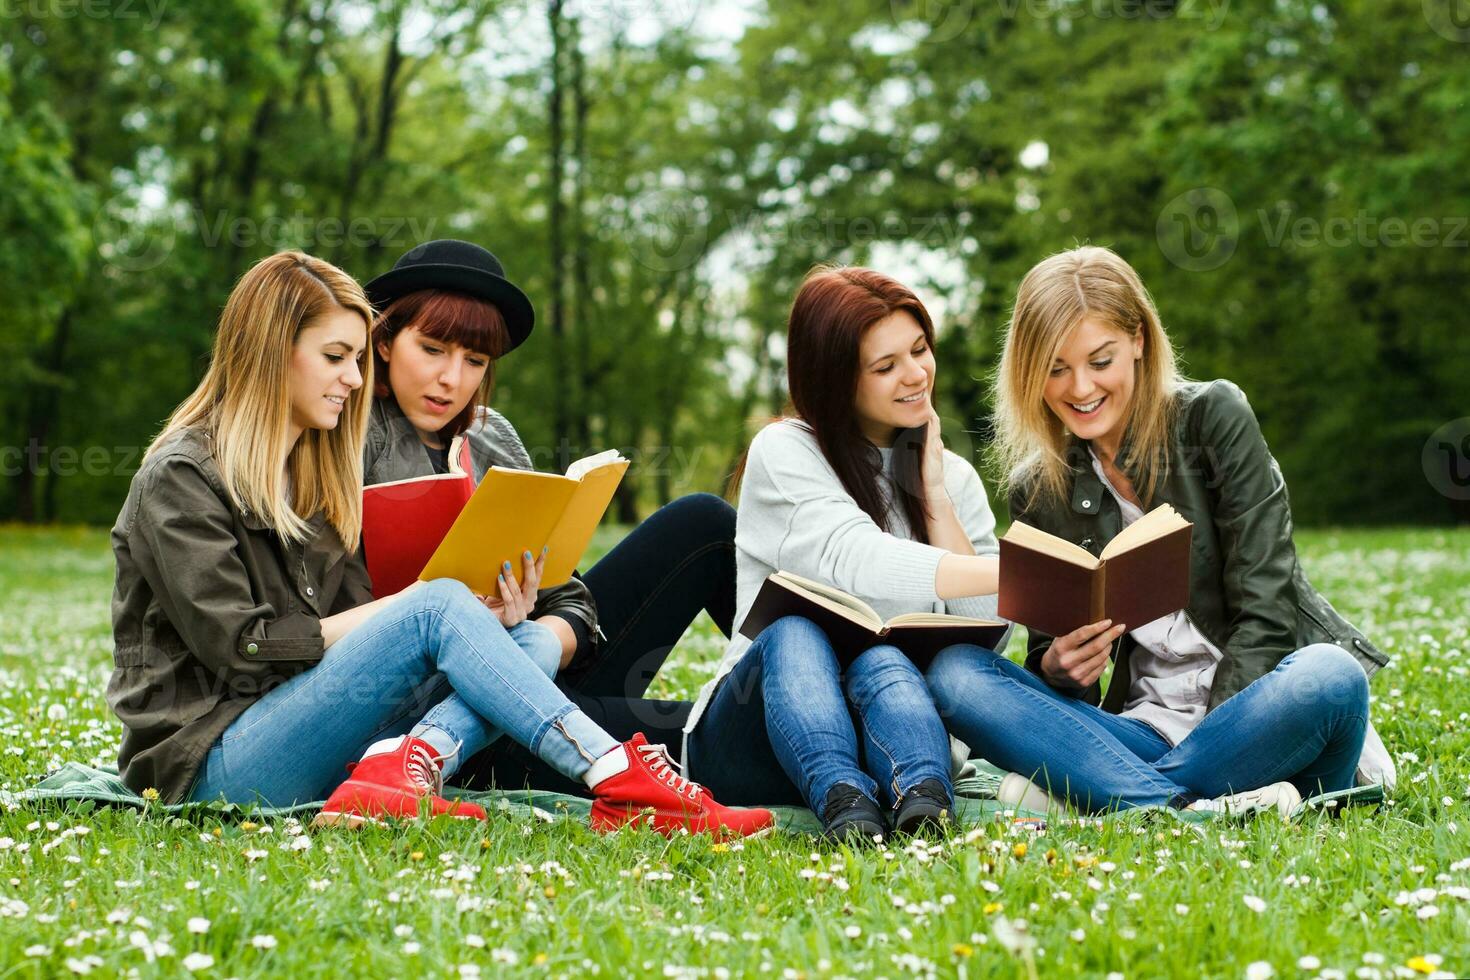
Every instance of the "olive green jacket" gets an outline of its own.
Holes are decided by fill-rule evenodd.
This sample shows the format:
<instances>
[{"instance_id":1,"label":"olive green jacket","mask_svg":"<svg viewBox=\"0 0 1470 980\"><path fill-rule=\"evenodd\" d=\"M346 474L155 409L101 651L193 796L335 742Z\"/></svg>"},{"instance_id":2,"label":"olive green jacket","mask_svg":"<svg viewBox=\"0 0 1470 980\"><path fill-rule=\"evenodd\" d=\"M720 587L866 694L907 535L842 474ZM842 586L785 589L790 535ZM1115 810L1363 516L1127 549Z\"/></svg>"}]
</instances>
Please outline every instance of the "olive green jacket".
<instances>
[{"instance_id":1,"label":"olive green jacket","mask_svg":"<svg viewBox=\"0 0 1470 980\"><path fill-rule=\"evenodd\" d=\"M1222 654L1208 698L1210 711L1272 669L1291 652L1314 642L1333 642L1356 657L1370 676L1389 659L1312 588L1297 561L1287 487L1243 392L1230 381L1185 382L1178 393L1177 410L1170 442L1168 472L1145 510L1168 502L1192 524L1189 619ZM1119 504L1093 471L1088 444L1074 437L1068 451L1070 497L1064 502L1029 501L1029 485L1023 481L1013 488L1010 501L1012 517L1074 543L1096 555L1123 528ZM1113 675L1104 698L1100 682L1088 689L1063 690L1116 714L1123 708L1131 687L1130 656L1136 644L1127 633L1115 646ZM1031 631L1026 666L1040 676L1040 662L1053 637ZM1126 439L1116 461L1137 486L1138 471Z\"/></svg>"},{"instance_id":2,"label":"olive green jacket","mask_svg":"<svg viewBox=\"0 0 1470 980\"><path fill-rule=\"evenodd\" d=\"M107 690L107 702L125 726L118 764L123 781L136 792L155 788L164 804L184 801L209 750L232 721L269 690L319 662L325 649L319 620L371 600L370 581L359 555L347 553L340 539L320 515L310 520L310 538L302 545L285 542L256 515L236 509L226 493L206 434L188 429L152 453L135 476L111 537L117 567L112 607L115 665Z\"/></svg>"}]
</instances>

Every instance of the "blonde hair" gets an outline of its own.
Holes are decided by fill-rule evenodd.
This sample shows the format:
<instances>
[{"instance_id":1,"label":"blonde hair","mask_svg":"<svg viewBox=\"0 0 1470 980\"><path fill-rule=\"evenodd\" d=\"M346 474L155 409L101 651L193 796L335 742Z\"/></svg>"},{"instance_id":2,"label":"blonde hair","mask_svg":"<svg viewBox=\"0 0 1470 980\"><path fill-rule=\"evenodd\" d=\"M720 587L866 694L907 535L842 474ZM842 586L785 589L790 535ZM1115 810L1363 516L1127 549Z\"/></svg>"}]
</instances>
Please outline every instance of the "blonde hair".
<instances>
[{"instance_id":1,"label":"blonde hair","mask_svg":"<svg viewBox=\"0 0 1470 980\"><path fill-rule=\"evenodd\" d=\"M209 367L195 391L179 405L148 449L149 455L184 428L199 428L211 438L213 454L231 500L240 509L255 512L283 538L298 543L308 538L308 518L322 512L349 551L355 550L361 530L362 450L372 396L372 358L363 356L363 385L351 392L334 430L308 429L289 447L291 357L298 334L319 316L340 309L357 313L364 321L365 338L374 318L370 304L356 280L331 264L296 250L267 257L247 271L233 289L221 316ZM286 499L288 469L291 500Z\"/></svg>"},{"instance_id":2,"label":"blonde hair","mask_svg":"<svg viewBox=\"0 0 1470 980\"><path fill-rule=\"evenodd\" d=\"M1062 421L1046 405L1043 394L1053 362L1072 330L1087 318L1115 328L1134 340L1142 333L1144 345L1124 426L1141 497L1147 504L1167 471L1168 443L1180 376L1174 351L1164 331L1154 303L1134 268L1108 248L1085 246L1055 254L1035 265L1022 280L1006 335L996 383L996 454L1011 485L1025 487L1026 507L1038 502L1059 503L1067 499L1070 468L1066 456L1068 434Z\"/></svg>"}]
</instances>

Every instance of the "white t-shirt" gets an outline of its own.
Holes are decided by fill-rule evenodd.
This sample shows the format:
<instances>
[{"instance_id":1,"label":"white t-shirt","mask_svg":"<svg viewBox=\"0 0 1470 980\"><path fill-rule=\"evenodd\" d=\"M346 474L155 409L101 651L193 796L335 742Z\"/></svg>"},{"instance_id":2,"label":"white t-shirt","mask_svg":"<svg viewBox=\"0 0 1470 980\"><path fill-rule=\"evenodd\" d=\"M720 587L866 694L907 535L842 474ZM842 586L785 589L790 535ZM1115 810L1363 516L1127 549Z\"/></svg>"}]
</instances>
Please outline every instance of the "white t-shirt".
<instances>
[{"instance_id":1,"label":"white t-shirt","mask_svg":"<svg viewBox=\"0 0 1470 980\"><path fill-rule=\"evenodd\" d=\"M1178 745L1205 717L1215 673L1222 654L1200 632L1189 619L1185 609L1129 630L1138 647L1130 657L1131 684L1121 716L1136 718L1150 725L1173 745ZM1119 494L1108 479L1099 459L1092 453L1094 471L1119 504L1124 528L1143 516L1142 510Z\"/></svg>"}]
</instances>

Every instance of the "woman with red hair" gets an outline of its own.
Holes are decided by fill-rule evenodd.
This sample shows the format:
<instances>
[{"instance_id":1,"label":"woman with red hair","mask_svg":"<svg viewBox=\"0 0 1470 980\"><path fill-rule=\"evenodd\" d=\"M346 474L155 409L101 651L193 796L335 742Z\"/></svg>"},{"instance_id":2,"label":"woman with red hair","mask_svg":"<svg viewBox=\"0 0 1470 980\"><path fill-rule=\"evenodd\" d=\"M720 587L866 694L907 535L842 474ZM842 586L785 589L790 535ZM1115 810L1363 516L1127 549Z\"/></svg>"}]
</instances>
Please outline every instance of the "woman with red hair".
<instances>
[{"instance_id":1,"label":"woman with red hair","mask_svg":"<svg viewBox=\"0 0 1470 980\"><path fill-rule=\"evenodd\" d=\"M767 576L780 569L828 584L863 599L885 618L908 612L945 612L993 619L998 566L995 522L974 466L942 446L934 400L936 368L931 317L913 291L883 274L862 268L818 268L805 279L794 301L787 326L790 415L765 427L752 442L740 475L736 541L736 621L744 618ZM804 803L821 817L827 836L855 843L946 821L952 814L951 753L945 730L917 667L894 645L879 644L861 652L844 669L824 631L805 618L786 616L751 641L739 636L731 642L714 680L703 689L686 727L685 771L728 799Z\"/></svg>"}]
</instances>

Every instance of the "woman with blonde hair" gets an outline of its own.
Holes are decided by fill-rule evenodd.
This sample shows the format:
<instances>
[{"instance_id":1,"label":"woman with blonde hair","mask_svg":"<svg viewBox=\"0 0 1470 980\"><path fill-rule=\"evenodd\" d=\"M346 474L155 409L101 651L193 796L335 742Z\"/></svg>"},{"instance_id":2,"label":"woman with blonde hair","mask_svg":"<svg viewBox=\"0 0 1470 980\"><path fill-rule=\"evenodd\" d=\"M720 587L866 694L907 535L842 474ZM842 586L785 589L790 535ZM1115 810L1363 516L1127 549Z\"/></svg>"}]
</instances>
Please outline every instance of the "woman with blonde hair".
<instances>
[{"instance_id":1,"label":"woman with blonde hair","mask_svg":"<svg viewBox=\"0 0 1470 980\"><path fill-rule=\"evenodd\" d=\"M1000 364L996 415L999 454L1010 474L1012 516L1096 553L1144 512L1167 502L1193 524L1188 608L1150 623L1094 623L1057 638L1031 631L1025 668L978 647L950 647L932 663L927 679L951 731L978 753L1013 772L1002 784L1002 800L1042 810L1059 797L1087 810L1155 804L1237 813L1274 809L1286 816L1306 794L1352 787L1367 730L1367 677L1388 659L1309 585L1296 558L1286 486L1242 391L1229 381L1183 381L1154 304L1134 269L1109 249L1085 246L1052 256L1031 269L1020 285ZM1105 695L1099 682L1111 659L1115 667Z\"/></svg>"},{"instance_id":2,"label":"woman with blonde hair","mask_svg":"<svg viewBox=\"0 0 1470 980\"><path fill-rule=\"evenodd\" d=\"M441 798L443 776L462 753L507 734L565 775L583 780L594 793L593 826L610 831L650 808L655 829L750 831L769 825L769 812L724 809L637 735L621 745L571 704L549 680L560 651L549 631L532 623L509 628L461 583L438 579L373 601L357 545L361 527L361 463L372 371L367 345L373 313L358 283L330 264L295 251L264 258L241 278L223 310L209 370L150 447L111 534L117 568L113 608L115 663L107 700L125 726L118 764L125 783L140 792L152 789L164 803L217 800L288 805L329 797L318 822L351 826L378 818L436 814L484 820L482 808Z\"/></svg>"}]
</instances>

